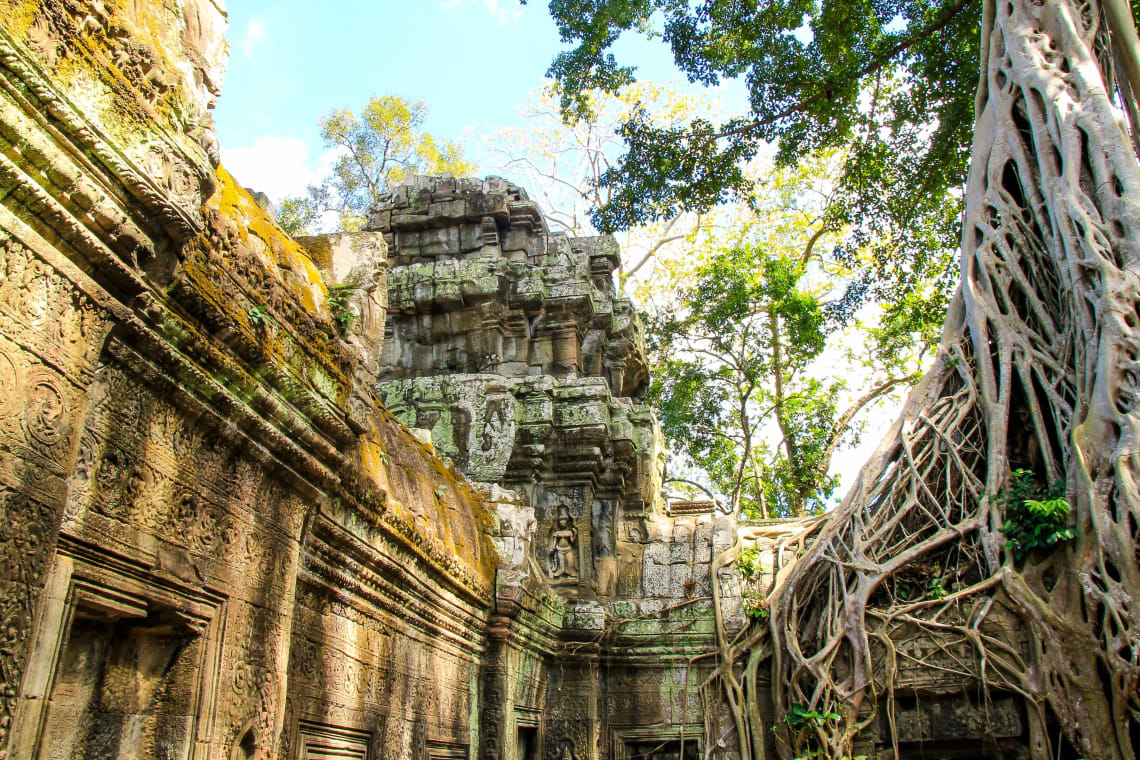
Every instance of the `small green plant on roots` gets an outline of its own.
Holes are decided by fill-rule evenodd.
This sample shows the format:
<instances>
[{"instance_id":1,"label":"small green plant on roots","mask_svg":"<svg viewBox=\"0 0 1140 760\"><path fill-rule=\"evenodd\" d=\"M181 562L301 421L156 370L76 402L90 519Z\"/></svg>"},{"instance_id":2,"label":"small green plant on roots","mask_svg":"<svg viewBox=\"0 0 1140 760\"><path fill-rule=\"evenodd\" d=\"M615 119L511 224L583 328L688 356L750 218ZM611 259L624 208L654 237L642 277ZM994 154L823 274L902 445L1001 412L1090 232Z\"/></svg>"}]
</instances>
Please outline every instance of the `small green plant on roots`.
<instances>
[{"instance_id":1,"label":"small green plant on roots","mask_svg":"<svg viewBox=\"0 0 1140 760\"><path fill-rule=\"evenodd\" d=\"M782 720L795 732L800 732L806 729L822 727L839 720L841 716L833 711L821 712L817 710L810 710L798 703L792 705L791 711L784 716Z\"/></svg>"},{"instance_id":2,"label":"small green plant on roots","mask_svg":"<svg viewBox=\"0 0 1140 760\"><path fill-rule=\"evenodd\" d=\"M351 311L349 304L352 297L358 289L358 286L352 283L341 283L328 286L328 305L330 313L339 332L343 336L347 336L357 318L356 314Z\"/></svg>"},{"instance_id":3,"label":"small green plant on roots","mask_svg":"<svg viewBox=\"0 0 1140 760\"><path fill-rule=\"evenodd\" d=\"M265 326L269 317L266 305L258 305L249 308L246 313L249 322L252 326L259 327Z\"/></svg>"},{"instance_id":4,"label":"small green plant on roots","mask_svg":"<svg viewBox=\"0 0 1140 760\"><path fill-rule=\"evenodd\" d=\"M763 572L764 568L764 564L760 558L761 554L758 548L754 547L742 550L735 561L735 564L744 580L751 580L759 573Z\"/></svg>"},{"instance_id":5,"label":"small green plant on roots","mask_svg":"<svg viewBox=\"0 0 1140 760\"><path fill-rule=\"evenodd\" d=\"M819 746L813 736L821 732L831 733L839 730L840 715L835 712L816 709L809 710L803 705L796 703L791 706L791 710L783 716L782 721L787 726L797 747L794 760L807 760L817 758L831 758L830 753L824 748ZM841 760L866 760L866 755L844 756ZM772 732L778 732L779 725L772 725Z\"/></svg>"},{"instance_id":6,"label":"small green plant on roots","mask_svg":"<svg viewBox=\"0 0 1140 760\"><path fill-rule=\"evenodd\" d=\"M1020 562L1035 551L1052 551L1061 544L1077 537L1079 532L1068 524L1071 507L1065 499L1065 485L1060 481L1045 489L1035 480L1032 471L1022 469L1012 471L1006 488L994 496L994 501L1002 507L1006 518L1001 530L1007 538L1005 546L1012 551L1016 560Z\"/></svg>"},{"instance_id":7,"label":"small green plant on roots","mask_svg":"<svg viewBox=\"0 0 1140 760\"><path fill-rule=\"evenodd\" d=\"M752 547L741 551L734 563L741 576L742 584L741 595L745 614L755 620L766 620L769 615L766 596L760 589L756 588L761 576L769 567L761 560L761 553L758 548Z\"/></svg>"},{"instance_id":8,"label":"small green plant on roots","mask_svg":"<svg viewBox=\"0 0 1140 760\"><path fill-rule=\"evenodd\" d=\"M929 581L927 590L929 597L938 600L944 599L948 594L943 584L942 575L935 575Z\"/></svg>"},{"instance_id":9,"label":"small green plant on roots","mask_svg":"<svg viewBox=\"0 0 1140 760\"><path fill-rule=\"evenodd\" d=\"M769 612L766 599L764 595L756 591L745 589L742 593L742 599L744 611L747 616L755 620L766 620L769 616Z\"/></svg>"}]
</instances>

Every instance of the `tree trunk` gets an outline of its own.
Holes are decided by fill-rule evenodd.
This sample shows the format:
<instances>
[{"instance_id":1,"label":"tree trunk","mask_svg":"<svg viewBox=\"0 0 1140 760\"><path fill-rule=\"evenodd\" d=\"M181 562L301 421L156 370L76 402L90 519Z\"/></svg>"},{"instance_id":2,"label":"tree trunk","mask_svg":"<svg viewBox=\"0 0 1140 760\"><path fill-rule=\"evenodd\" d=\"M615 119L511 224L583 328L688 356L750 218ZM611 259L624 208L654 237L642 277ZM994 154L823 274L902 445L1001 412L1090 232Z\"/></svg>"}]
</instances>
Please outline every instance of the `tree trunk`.
<instances>
[{"instance_id":1,"label":"tree trunk","mask_svg":"<svg viewBox=\"0 0 1140 760\"><path fill-rule=\"evenodd\" d=\"M892 710L896 662L916 640L972 657L954 659L959 676L987 691L1020 694L1028 712L1032 758L1057 758L1059 735L1082 757L1133 760L1132 736L1140 736L1140 563L1140 408L1140 167L1101 64L1112 59L1102 9L1095 0L999 0L986 5L982 70L962 243L962 283L948 316L936 364L908 399L904 412L841 506L817 531L813 543L772 596L770 625L752 644L771 648L777 718L797 704L842 715L841 728L816 734L833 758L851 753L851 737ZM1080 537L1018 563L1005 544L1002 492L1013 469L1030 469L1043 484L1064 480ZM933 575L936 566L940 594L903 592Z\"/></svg>"}]
</instances>

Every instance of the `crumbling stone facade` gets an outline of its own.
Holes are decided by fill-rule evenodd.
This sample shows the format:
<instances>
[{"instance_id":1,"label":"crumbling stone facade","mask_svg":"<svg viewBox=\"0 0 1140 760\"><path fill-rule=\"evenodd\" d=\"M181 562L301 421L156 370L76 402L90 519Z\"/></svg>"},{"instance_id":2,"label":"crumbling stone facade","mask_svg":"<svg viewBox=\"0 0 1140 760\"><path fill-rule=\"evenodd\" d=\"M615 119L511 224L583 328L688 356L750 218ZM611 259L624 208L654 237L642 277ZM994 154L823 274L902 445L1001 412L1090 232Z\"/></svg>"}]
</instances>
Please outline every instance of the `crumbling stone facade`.
<instances>
[{"instance_id":1,"label":"crumbling stone facade","mask_svg":"<svg viewBox=\"0 0 1140 760\"><path fill-rule=\"evenodd\" d=\"M215 0L91 4L77 0L3 0L0 30L0 532L0 758L367 759L583 760L736 756L731 721L701 689L716 661L715 591L726 637L746 625L736 575L715 560L738 541L738 527L703 503L662 503L659 430L643 398L648 378L640 325L631 304L613 289L618 250L612 239L554 235L525 191L500 179L412 179L375 209L364 232L291 240L219 163L209 111L225 67L224 8ZM1015 736L1022 726L1014 703L962 710L961 689L915 669L899 675L934 698L903 714L899 731L907 737Z\"/></svg>"},{"instance_id":2,"label":"crumbling stone facade","mask_svg":"<svg viewBox=\"0 0 1140 760\"><path fill-rule=\"evenodd\" d=\"M218 163L208 112L224 71L224 11L214 2L114 3L11 1L0 12L0 498L4 518L0 532L0 757L21 758L469 757L477 752L482 659L494 596L493 505L386 413L371 388L376 372L367 350L382 339L385 293L379 235L355 239L360 319L349 341L342 336L324 284L344 262L332 256L319 271L310 253L291 241Z\"/></svg>"},{"instance_id":3,"label":"crumbling stone facade","mask_svg":"<svg viewBox=\"0 0 1140 760\"><path fill-rule=\"evenodd\" d=\"M381 355L378 393L388 409L409 427L418 429L471 480L511 489L533 508L535 573L565 602L565 614L548 681L543 735L546 757L631 757L655 747L659 756L702 751L705 720L699 690L714 660L711 554L734 543L733 523L706 512L672 518L661 500L661 436L651 409L642 403L648 380L641 326L631 302L615 292L613 272L620 259L612 237L574 238L549 232L543 213L522 189L500 179L415 178L397 188L375 208L368 227L384 235L388 250L389 313ZM737 598L728 593L730 627L743 626ZM491 659L492 672L511 672L511 664ZM500 580L499 593L517 593ZM689 664L696 655L706 655L702 665Z\"/></svg>"}]
</instances>

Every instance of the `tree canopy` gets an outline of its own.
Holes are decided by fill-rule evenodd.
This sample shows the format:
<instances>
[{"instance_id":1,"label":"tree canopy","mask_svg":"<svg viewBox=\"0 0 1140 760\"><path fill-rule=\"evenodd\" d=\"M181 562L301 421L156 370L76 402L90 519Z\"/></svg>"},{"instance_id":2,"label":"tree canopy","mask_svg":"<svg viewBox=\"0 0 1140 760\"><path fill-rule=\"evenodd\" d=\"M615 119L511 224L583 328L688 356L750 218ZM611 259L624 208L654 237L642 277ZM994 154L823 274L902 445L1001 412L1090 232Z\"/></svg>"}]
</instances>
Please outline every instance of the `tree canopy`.
<instances>
[{"instance_id":1,"label":"tree canopy","mask_svg":"<svg viewBox=\"0 0 1140 760\"><path fill-rule=\"evenodd\" d=\"M406 177L417 174L470 174L475 167L463 160L461 149L455 144L423 131L429 108L424 102L395 95L373 96L358 115L347 109L331 109L318 122L325 147L336 152L331 174L318 185L310 186L305 196L285 199L278 210L277 221L290 235L315 232L326 213L335 212L339 230L358 230L365 220L369 209L390 186Z\"/></svg>"},{"instance_id":2,"label":"tree canopy","mask_svg":"<svg viewBox=\"0 0 1140 760\"><path fill-rule=\"evenodd\" d=\"M852 273L834 261L806 257L794 248L808 237L804 235L773 246L757 236L706 254L677 290L676 302L646 314L647 337L654 378L650 394L670 446L702 472L714 490L727 497L730 509L756 516L798 516L824 510L840 479L829 469L835 452L855 433L856 416L876 400L917 380L923 349L933 330L914 321L883 318L878 326L860 325L846 331L842 301L831 299ZM831 372L820 371L824 360L831 364Z\"/></svg>"},{"instance_id":3,"label":"tree canopy","mask_svg":"<svg viewBox=\"0 0 1140 760\"><path fill-rule=\"evenodd\" d=\"M743 77L750 96L750 112L718 124L700 117L680 126L659 126L644 112L634 112L621 128L628 149L622 160L598 178L611 199L593 213L596 227L610 231L674 215L681 210L704 211L729 199L746 197L752 182L744 166L766 142L778 144L777 160L785 166L821 149L841 149L845 156L837 202L828 210L836 225L852 224L851 247L876 246L874 287L899 290L944 273L957 243L979 60L980 0L840 0L743 3L727 0L552 0L549 7L564 40L577 46L558 55L548 73L558 81L564 114L571 119L588 117L590 90L613 92L636 80L635 68L619 64L610 49L625 31L658 37L670 46L677 66L692 82L712 86L727 78Z\"/></svg>"}]
</instances>

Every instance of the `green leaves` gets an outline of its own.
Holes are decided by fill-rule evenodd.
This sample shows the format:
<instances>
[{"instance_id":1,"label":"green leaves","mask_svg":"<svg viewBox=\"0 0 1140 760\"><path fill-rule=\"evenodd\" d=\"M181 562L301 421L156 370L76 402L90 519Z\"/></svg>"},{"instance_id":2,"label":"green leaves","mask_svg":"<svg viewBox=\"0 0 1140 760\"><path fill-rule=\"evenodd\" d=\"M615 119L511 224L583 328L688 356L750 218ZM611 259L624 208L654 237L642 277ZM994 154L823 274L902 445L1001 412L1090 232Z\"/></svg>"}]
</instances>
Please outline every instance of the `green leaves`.
<instances>
[{"instance_id":1,"label":"green leaves","mask_svg":"<svg viewBox=\"0 0 1140 760\"><path fill-rule=\"evenodd\" d=\"M655 123L644 111L635 111L620 129L628 152L597 179L607 202L591 214L594 225L601 231L622 230L687 211L706 212L718 204L749 197L752 183L744 167L767 142L778 145L778 163L789 167L820 151L839 150L845 157L829 225L850 225L849 256L870 258L860 290L850 292L863 298L896 297L932 280L953 278L966 167L978 73L980 0L776 0L759 4L717 0L551 0L550 11L564 40L577 46L559 55L548 72L558 82L564 118L572 121L589 116L589 91L615 92L633 81L636 72L620 64L610 51L624 32L639 33L668 43L677 66L693 81L711 87L726 78L743 78L749 90L750 111L719 124L699 118L684 125Z\"/></svg>"},{"instance_id":2,"label":"green leaves","mask_svg":"<svg viewBox=\"0 0 1140 760\"><path fill-rule=\"evenodd\" d=\"M357 285L350 283L340 283L328 286L328 304L330 313L341 335L346 337L357 318L356 314L352 312L349 305L352 297L359 289Z\"/></svg>"},{"instance_id":3,"label":"green leaves","mask_svg":"<svg viewBox=\"0 0 1140 760\"><path fill-rule=\"evenodd\" d=\"M283 231L292 236L298 236L306 234L310 229L314 231L320 227L321 215L328 204L327 200L328 188L309 186L307 197L284 198L277 206L276 221Z\"/></svg>"},{"instance_id":4,"label":"green leaves","mask_svg":"<svg viewBox=\"0 0 1140 760\"><path fill-rule=\"evenodd\" d=\"M764 567L759 549L752 547L741 551L737 557L735 564L741 575L746 580L751 580L759 573L763 571Z\"/></svg>"},{"instance_id":5,"label":"green leaves","mask_svg":"<svg viewBox=\"0 0 1140 760\"><path fill-rule=\"evenodd\" d=\"M1035 551L1051 551L1060 544L1075 538L1080 534L1075 528L1068 525L1070 505L1063 497L1065 484L1059 482L1046 490L1035 481L1031 471L1019 469L1012 472L1006 488L994 497L994 502L1002 507L1006 519L1001 529L1007 538L1005 546L1012 551L1016 560L1021 561Z\"/></svg>"},{"instance_id":6,"label":"green leaves","mask_svg":"<svg viewBox=\"0 0 1140 760\"><path fill-rule=\"evenodd\" d=\"M841 716L833 711L822 712L817 710L809 710L803 705L797 703L792 705L790 712L783 717L783 721L789 725L793 730L801 730L825 725L840 720Z\"/></svg>"},{"instance_id":7,"label":"green leaves","mask_svg":"<svg viewBox=\"0 0 1140 760\"><path fill-rule=\"evenodd\" d=\"M714 488L729 496L733 506L766 515L799 515L828 499L835 481L826 477L826 453L835 435L836 399L841 383L826 384L806 376L803 371L823 352L830 326L824 308L804 280L805 266L792 258L745 244L714 252L693 273L693 280L679 291L680 308L646 317L650 351L656 363L649 401L657 405L663 429L671 444L708 475Z\"/></svg>"},{"instance_id":8,"label":"green leaves","mask_svg":"<svg viewBox=\"0 0 1140 760\"><path fill-rule=\"evenodd\" d=\"M745 614L756 620L766 620L769 616L768 602L765 594L757 587L763 573L771 569L762 561L760 550L754 546L741 551L734 563L741 576L742 582L741 595Z\"/></svg>"},{"instance_id":9,"label":"green leaves","mask_svg":"<svg viewBox=\"0 0 1140 760\"><path fill-rule=\"evenodd\" d=\"M265 326L270 318L266 305L257 305L248 309L246 313L248 321L252 326L259 327Z\"/></svg>"},{"instance_id":10,"label":"green leaves","mask_svg":"<svg viewBox=\"0 0 1140 760\"><path fill-rule=\"evenodd\" d=\"M320 227L323 215L331 212L336 214L338 231L353 231L361 229L371 208L389 188L410 176L418 174L438 175L448 173L462 177L474 171L474 167L463 160L460 146L422 131L429 111L424 101L391 95L373 97L358 115L347 109L330 109L318 122L325 147L334 149L337 156L330 175L318 185L309 186L305 197L283 199L276 219L284 231L292 235L316 233Z\"/></svg>"}]
</instances>

